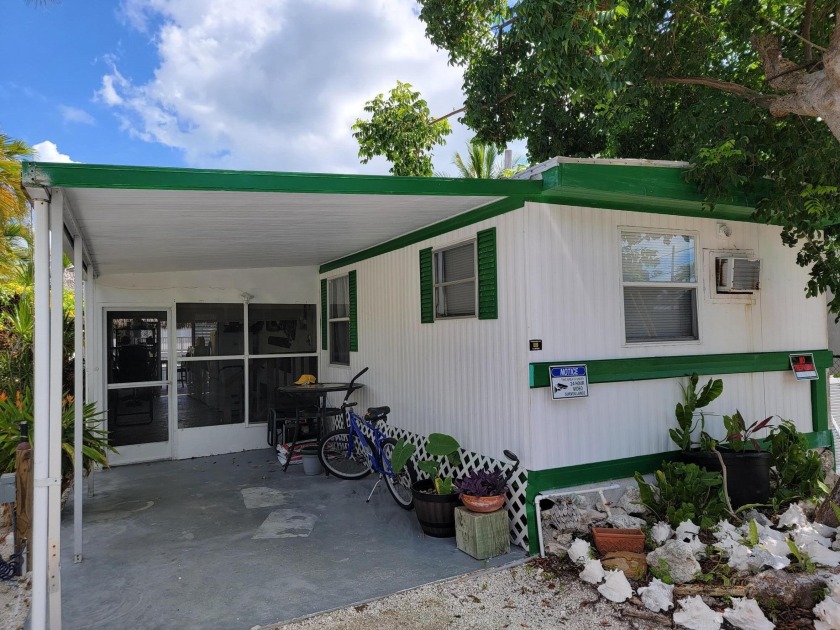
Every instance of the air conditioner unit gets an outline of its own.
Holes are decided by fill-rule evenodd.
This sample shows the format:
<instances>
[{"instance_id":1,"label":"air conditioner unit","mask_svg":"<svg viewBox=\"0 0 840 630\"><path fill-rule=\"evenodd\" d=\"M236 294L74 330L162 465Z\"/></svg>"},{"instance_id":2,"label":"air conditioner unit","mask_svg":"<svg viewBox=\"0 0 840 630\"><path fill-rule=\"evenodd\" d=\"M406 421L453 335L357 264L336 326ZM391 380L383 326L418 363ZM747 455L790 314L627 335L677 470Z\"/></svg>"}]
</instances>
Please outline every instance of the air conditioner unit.
<instances>
[{"instance_id":1,"label":"air conditioner unit","mask_svg":"<svg viewBox=\"0 0 840 630\"><path fill-rule=\"evenodd\" d=\"M716 258L716 281L718 293L752 293L759 290L760 260L748 258L728 257L724 258Z\"/></svg>"}]
</instances>

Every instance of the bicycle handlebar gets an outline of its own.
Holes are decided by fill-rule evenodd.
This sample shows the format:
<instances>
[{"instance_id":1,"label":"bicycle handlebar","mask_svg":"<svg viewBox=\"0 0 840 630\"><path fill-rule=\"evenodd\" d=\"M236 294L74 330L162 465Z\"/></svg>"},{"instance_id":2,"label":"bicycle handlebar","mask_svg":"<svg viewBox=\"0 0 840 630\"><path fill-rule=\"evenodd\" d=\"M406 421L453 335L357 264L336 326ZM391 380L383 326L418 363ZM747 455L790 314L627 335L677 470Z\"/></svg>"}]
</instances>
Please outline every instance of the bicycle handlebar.
<instances>
[{"instance_id":1,"label":"bicycle handlebar","mask_svg":"<svg viewBox=\"0 0 840 630\"><path fill-rule=\"evenodd\" d=\"M506 481L509 481L519 467L520 463L518 456L509 450L505 449L503 453L506 458L514 462L513 466L508 472L506 476Z\"/></svg>"}]
</instances>

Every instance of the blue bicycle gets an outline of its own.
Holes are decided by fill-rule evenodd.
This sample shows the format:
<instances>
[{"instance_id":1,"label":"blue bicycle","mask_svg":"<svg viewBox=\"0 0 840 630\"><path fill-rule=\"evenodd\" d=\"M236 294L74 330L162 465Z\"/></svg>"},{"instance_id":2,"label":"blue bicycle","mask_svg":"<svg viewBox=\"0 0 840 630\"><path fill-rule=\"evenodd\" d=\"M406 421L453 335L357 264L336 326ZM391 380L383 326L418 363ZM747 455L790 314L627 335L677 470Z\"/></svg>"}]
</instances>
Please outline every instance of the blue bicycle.
<instances>
[{"instance_id":1,"label":"blue bicycle","mask_svg":"<svg viewBox=\"0 0 840 630\"><path fill-rule=\"evenodd\" d=\"M357 403L347 403L346 398L341 407L342 413L347 419L347 428L333 431L324 438L319 447L319 458L326 471L341 479L352 480L361 479L374 471L380 476L367 499L368 503L379 483L384 479L391 494L399 506L409 511L413 506L413 497L411 487L417 478L410 460L400 473L394 473L391 463L391 455L398 440L388 437L375 426L379 422L386 422L390 408L386 406L369 408L363 419L351 408Z\"/></svg>"}]
</instances>

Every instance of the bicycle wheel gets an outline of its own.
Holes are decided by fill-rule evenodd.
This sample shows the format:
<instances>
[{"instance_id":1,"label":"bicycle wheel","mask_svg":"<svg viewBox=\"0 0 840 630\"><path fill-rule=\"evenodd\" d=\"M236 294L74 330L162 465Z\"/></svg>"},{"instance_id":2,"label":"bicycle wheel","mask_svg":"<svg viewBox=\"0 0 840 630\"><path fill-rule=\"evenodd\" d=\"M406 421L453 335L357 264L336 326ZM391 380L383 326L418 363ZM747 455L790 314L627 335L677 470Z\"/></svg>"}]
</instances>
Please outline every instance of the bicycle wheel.
<instances>
[{"instance_id":1,"label":"bicycle wheel","mask_svg":"<svg viewBox=\"0 0 840 630\"><path fill-rule=\"evenodd\" d=\"M409 510L413 509L413 501L412 486L416 479L413 464L409 459L404 468L400 473L396 474L392 472L390 461L391 455L397 442L394 438L386 438L381 444L381 452L380 456L388 489L398 505L404 509Z\"/></svg>"},{"instance_id":2,"label":"bicycle wheel","mask_svg":"<svg viewBox=\"0 0 840 630\"><path fill-rule=\"evenodd\" d=\"M320 461L327 471L341 479L351 480L360 479L370 474L371 470L368 455L367 444L362 444L360 439L356 435L352 436L352 449L348 451L348 439L351 434L346 430L337 430L328 434L320 445L318 453Z\"/></svg>"}]
</instances>

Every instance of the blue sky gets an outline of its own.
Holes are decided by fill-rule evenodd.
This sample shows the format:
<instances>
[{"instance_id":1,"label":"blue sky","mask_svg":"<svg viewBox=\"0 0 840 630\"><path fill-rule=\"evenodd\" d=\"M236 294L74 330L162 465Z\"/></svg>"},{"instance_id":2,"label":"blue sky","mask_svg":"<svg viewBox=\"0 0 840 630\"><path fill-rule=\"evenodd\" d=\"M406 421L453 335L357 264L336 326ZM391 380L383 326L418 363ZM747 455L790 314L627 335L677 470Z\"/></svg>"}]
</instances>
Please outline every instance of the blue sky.
<instances>
[{"instance_id":1,"label":"blue sky","mask_svg":"<svg viewBox=\"0 0 840 630\"><path fill-rule=\"evenodd\" d=\"M21 0L4 0L0 5L6 51L13 51L0 79L0 131L38 147L41 159L96 163L316 172L386 173L389 166L383 159L361 166L350 128L367 99L394 86L397 79L413 84L427 100L434 116L462 106L461 70L447 66L445 53L438 51L425 39L414 0L240 0L234 3L229 0L62 0L43 6ZM455 122L455 132L435 154L435 169L453 175L452 156L473 135ZM514 155L525 155L524 144L513 143Z\"/></svg>"}]
</instances>

